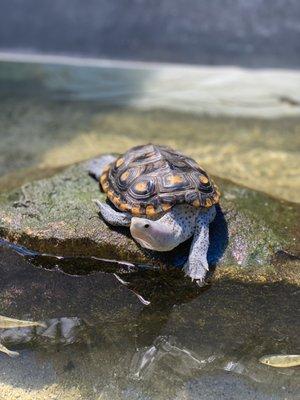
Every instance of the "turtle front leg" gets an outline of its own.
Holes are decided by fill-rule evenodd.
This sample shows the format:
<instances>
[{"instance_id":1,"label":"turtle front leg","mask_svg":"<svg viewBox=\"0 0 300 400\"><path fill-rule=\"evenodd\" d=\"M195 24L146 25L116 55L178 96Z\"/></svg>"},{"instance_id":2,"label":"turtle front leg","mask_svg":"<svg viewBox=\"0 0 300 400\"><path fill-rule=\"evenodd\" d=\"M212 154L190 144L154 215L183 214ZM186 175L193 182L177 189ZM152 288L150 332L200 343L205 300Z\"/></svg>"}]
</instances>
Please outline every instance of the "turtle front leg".
<instances>
[{"instance_id":1,"label":"turtle front leg","mask_svg":"<svg viewBox=\"0 0 300 400\"><path fill-rule=\"evenodd\" d=\"M97 205L104 220L110 224L114 226L120 226L129 227L131 223L131 215L127 213L124 213L116 211L111 207L108 204L100 202L99 200L94 200L94 201Z\"/></svg>"},{"instance_id":2,"label":"turtle front leg","mask_svg":"<svg viewBox=\"0 0 300 400\"><path fill-rule=\"evenodd\" d=\"M209 225L215 217L216 213L215 207L213 205L209 210L204 212L200 212L197 218L196 223L195 231L190 251L188 260L183 269L188 276L193 280L196 280L199 285L203 284L206 274L209 269L207 258L207 253L209 245Z\"/></svg>"}]
</instances>

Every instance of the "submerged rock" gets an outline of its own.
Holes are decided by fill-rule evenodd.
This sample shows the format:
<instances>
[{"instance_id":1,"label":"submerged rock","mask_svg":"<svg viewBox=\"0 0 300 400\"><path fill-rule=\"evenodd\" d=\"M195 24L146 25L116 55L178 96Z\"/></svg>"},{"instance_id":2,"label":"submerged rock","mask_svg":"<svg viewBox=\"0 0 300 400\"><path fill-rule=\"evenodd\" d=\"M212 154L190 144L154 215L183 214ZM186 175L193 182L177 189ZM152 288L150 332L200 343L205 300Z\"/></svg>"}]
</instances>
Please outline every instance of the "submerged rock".
<instances>
[{"instance_id":1,"label":"submerged rock","mask_svg":"<svg viewBox=\"0 0 300 400\"><path fill-rule=\"evenodd\" d=\"M20 188L0 195L0 237L25 246L39 252L65 256L91 256L154 265L165 268L182 266L188 254L189 243L185 243L170 253L157 253L143 249L131 238L128 230L124 228L111 228L98 215L97 208L92 200L96 198L104 201L104 195L100 193L98 184L87 174L85 162L70 167L50 178L37 181L24 185ZM225 180L216 179L223 195L216 219L211 225L210 239L211 243L208 256L210 264L218 266L216 277L232 274L245 276L248 272L262 280L272 278L279 279L286 278L291 281L299 281L298 254L297 246L300 234L297 225L300 214L299 205L274 199L265 194L242 187ZM283 263L289 267L283 268Z\"/></svg>"}]
</instances>

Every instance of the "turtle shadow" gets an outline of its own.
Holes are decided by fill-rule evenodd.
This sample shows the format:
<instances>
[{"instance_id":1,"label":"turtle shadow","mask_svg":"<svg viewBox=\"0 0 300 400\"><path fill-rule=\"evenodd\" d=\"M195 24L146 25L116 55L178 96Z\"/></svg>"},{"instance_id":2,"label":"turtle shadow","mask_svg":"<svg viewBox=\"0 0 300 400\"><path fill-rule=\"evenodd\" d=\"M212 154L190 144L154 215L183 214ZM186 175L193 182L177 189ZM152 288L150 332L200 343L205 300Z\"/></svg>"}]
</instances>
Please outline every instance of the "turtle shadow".
<instances>
[{"instance_id":1,"label":"turtle shadow","mask_svg":"<svg viewBox=\"0 0 300 400\"><path fill-rule=\"evenodd\" d=\"M182 272L174 269L169 271L162 271L158 274L157 271L144 271L132 274L126 278L129 283L128 289L132 290L137 294L148 300L150 304L143 308L136 321L135 328L136 340L139 347L152 345L155 340L160 336L169 320L171 314L174 309L174 306L178 306L192 302L209 291L212 285L207 285L200 287L192 283L190 279L182 279Z\"/></svg>"},{"instance_id":2,"label":"turtle shadow","mask_svg":"<svg viewBox=\"0 0 300 400\"><path fill-rule=\"evenodd\" d=\"M210 242L207 258L210 266L215 268L223 256L225 252L229 242L229 238L228 225L223 211L219 203L216 207L216 216L214 220L210 225L210 232L209 236Z\"/></svg>"}]
</instances>

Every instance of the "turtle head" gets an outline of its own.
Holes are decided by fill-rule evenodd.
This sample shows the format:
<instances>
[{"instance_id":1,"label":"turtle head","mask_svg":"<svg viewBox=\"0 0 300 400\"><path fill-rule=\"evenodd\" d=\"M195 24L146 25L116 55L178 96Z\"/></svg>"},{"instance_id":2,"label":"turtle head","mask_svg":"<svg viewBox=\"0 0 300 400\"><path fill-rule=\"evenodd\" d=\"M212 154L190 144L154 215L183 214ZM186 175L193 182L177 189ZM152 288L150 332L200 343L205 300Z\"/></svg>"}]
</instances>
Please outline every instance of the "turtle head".
<instances>
[{"instance_id":1,"label":"turtle head","mask_svg":"<svg viewBox=\"0 0 300 400\"><path fill-rule=\"evenodd\" d=\"M137 217L133 217L131 220L130 230L133 237L142 247L157 251L168 251L173 249L193 235L195 230L196 217L199 212L197 208L186 205L177 205L170 211L166 213L159 219L155 220Z\"/></svg>"},{"instance_id":2,"label":"turtle head","mask_svg":"<svg viewBox=\"0 0 300 400\"><path fill-rule=\"evenodd\" d=\"M152 220L144 218L134 217L131 220L130 230L132 237L143 247L151 250L160 251L167 251L171 250L176 247L179 243L174 226L168 224L164 224L162 220Z\"/></svg>"}]
</instances>

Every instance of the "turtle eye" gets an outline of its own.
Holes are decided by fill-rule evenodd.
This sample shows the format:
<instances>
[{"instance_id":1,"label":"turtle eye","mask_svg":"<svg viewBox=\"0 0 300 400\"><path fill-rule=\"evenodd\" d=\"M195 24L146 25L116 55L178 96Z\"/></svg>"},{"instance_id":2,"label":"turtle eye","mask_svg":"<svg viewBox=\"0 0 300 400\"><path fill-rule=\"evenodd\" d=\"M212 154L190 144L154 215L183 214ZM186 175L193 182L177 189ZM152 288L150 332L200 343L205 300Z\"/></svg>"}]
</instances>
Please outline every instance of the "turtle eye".
<instances>
[{"instance_id":1,"label":"turtle eye","mask_svg":"<svg viewBox=\"0 0 300 400\"><path fill-rule=\"evenodd\" d=\"M145 224L144 226L145 228L149 228L150 225L149 224Z\"/></svg>"}]
</instances>

